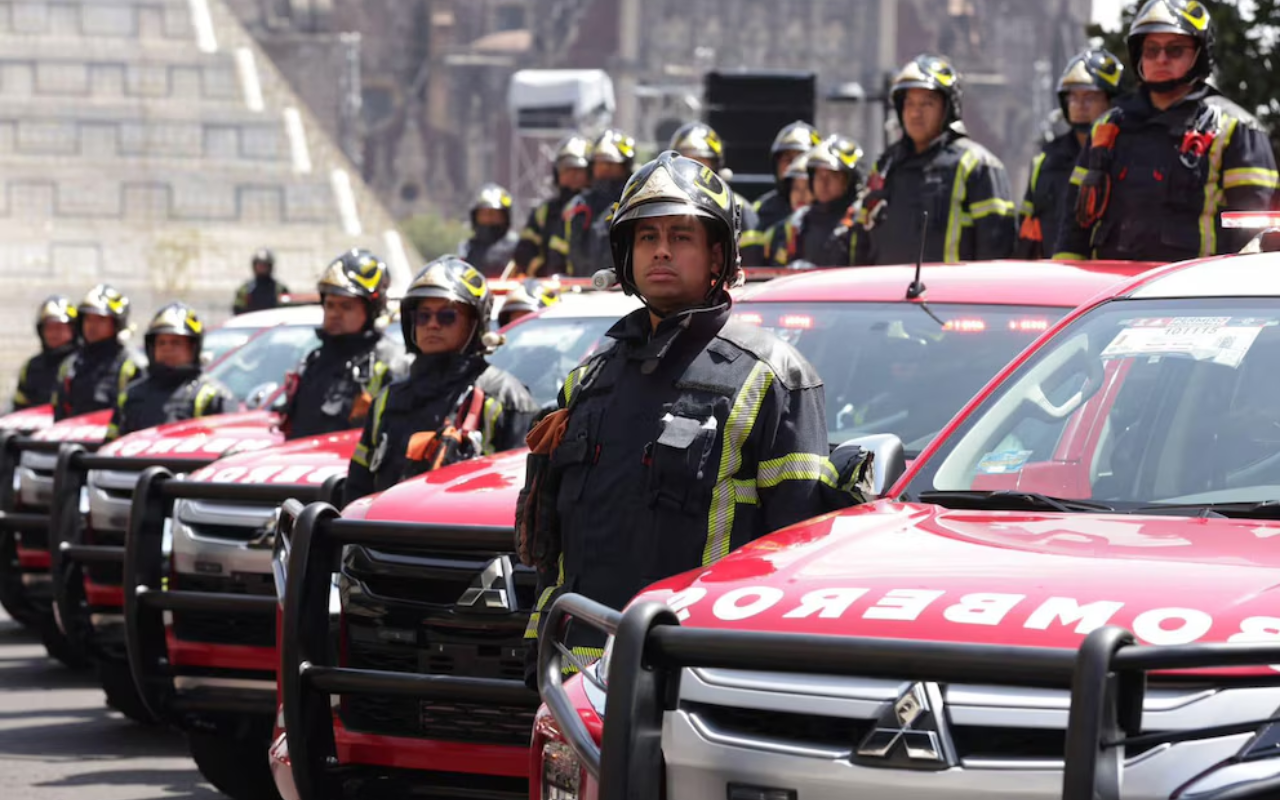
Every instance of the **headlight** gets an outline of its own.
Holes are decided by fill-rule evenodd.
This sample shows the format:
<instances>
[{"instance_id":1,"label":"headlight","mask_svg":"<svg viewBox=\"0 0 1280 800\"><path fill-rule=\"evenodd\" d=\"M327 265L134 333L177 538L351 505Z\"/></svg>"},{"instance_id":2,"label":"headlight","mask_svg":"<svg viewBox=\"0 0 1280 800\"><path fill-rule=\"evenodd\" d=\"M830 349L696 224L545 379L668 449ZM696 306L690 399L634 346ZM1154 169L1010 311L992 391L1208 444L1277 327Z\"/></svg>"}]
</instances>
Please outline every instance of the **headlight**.
<instances>
[{"instance_id":1,"label":"headlight","mask_svg":"<svg viewBox=\"0 0 1280 800\"><path fill-rule=\"evenodd\" d=\"M542 785L541 800L578 800L582 778L582 768L580 762L569 747L561 742L549 741L544 745L542 753Z\"/></svg>"}]
</instances>

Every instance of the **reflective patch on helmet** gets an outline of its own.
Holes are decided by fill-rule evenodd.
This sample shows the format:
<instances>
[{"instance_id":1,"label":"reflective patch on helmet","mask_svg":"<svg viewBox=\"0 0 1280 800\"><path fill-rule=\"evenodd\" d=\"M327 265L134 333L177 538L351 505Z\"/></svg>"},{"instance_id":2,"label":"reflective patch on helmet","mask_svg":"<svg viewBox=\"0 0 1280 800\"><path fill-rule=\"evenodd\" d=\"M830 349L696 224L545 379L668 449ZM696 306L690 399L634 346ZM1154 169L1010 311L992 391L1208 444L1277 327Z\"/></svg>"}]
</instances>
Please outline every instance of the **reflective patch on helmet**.
<instances>
[{"instance_id":1,"label":"reflective patch on helmet","mask_svg":"<svg viewBox=\"0 0 1280 800\"><path fill-rule=\"evenodd\" d=\"M1178 21L1168 3L1164 0L1156 0L1156 2L1149 3L1143 14L1132 22L1132 27L1136 27L1149 24L1177 25ZM1189 17L1188 22L1195 24Z\"/></svg>"},{"instance_id":2,"label":"reflective patch on helmet","mask_svg":"<svg viewBox=\"0 0 1280 800\"><path fill-rule=\"evenodd\" d=\"M1093 86L1093 79L1089 71L1083 58L1078 58L1072 64L1069 70L1063 77L1061 83L1065 86Z\"/></svg>"},{"instance_id":3,"label":"reflective patch on helmet","mask_svg":"<svg viewBox=\"0 0 1280 800\"><path fill-rule=\"evenodd\" d=\"M703 167L697 174L693 183L702 190L723 209L729 209L729 190L726 184L708 168Z\"/></svg>"},{"instance_id":4,"label":"reflective patch on helmet","mask_svg":"<svg viewBox=\"0 0 1280 800\"><path fill-rule=\"evenodd\" d=\"M369 259L362 262L356 274L349 276L371 293L375 293L383 278L384 272L381 264L375 260Z\"/></svg>"},{"instance_id":5,"label":"reflective patch on helmet","mask_svg":"<svg viewBox=\"0 0 1280 800\"><path fill-rule=\"evenodd\" d=\"M1195 0L1188 0L1184 9L1180 9L1178 13L1198 30L1203 31L1207 28L1210 18L1208 11L1203 5Z\"/></svg>"},{"instance_id":6,"label":"reflective patch on helmet","mask_svg":"<svg viewBox=\"0 0 1280 800\"><path fill-rule=\"evenodd\" d=\"M482 298L486 292L487 288L483 275L473 267L469 266L464 270L462 277L462 282L473 296L477 298Z\"/></svg>"},{"instance_id":7,"label":"reflective patch on helmet","mask_svg":"<svg viewBox=\"0 0 1280 800\"><path fill-rule=\"evenodd\" d=\"M678 186L664 165L660 163L652 169L642 182L637 182L637 188L632 196L624 199L624 203L628 206L655 199L688 199L687 193Z\"/></svg>"}]
</instances>

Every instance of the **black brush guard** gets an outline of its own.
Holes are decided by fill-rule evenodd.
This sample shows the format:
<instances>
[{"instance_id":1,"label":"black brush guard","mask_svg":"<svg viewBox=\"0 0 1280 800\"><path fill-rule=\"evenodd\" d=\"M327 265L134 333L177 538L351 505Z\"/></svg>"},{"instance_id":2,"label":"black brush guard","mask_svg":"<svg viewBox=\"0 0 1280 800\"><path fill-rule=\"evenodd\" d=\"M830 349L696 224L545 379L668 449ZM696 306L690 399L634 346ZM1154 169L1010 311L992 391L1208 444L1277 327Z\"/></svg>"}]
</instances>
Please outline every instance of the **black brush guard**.
<instances>
[{"instance_id":1,"label":"black brush guard","mask_svg":"<svg viewBox=\"0 0 1280 800\"><path fill-rule=\"evenodd\" d=\"M153 467L188 472L214 463L212 458L126 457L96 455L80 444L63 444L59 449L54 476L53 497L49 517L49 545L54 603L62 629L74 647L97 658L123 659L125 643L118 633L105 640L91 623L91 615L96 609L121 614L119 607L93 608L87 597L87 566L98 565L120 569L124 565L126 546L88 540L87 514L81 511L80 500L90 471L105 470L142 473ZM121 585L97 580L98 585Z\"/></svg>"},{"instance_id":2,"label":"black brush guard","mask_svg":"<svg viewBox=\"0 0 1280 800\"><path fill-rule=\"evenodd\" d=\"M18 497L14 484L22 454L26 452L58 454L62 447L74 445L89 453L101 446L100 442L87 441L70 443L38 440L19 432L5 431L0 434L0 589L6 596L6 605L17 610L31 620L51 619L53 598L44 596L33 597L23 584L23 573L32 571L21 567L17 554L17 533L43 534L51 539L52 510L56 507L53 503L48 511L18 511Z\"/></svg>"},{"instance_id":3,"label":"black brush guard","mask_svg":"<svg viewBox=\"0 0 1280 800\"><path fill-rule=\"evenodd\" d=\"M1194 730L1141 734L1141 720L1148 671L1251 666L1280 663L1280 645L1220 644L1173 646L1139 646L1129 631L1110 625L1089 633L1078 650L704 629L680 626L674 611L660 602L635 603L624 614L576 594L559 597L548 613L538 667L541 694L569 747L599 784L598 800L641 800L663 796L662 722L664 713L676 706L680 671L685 668L710 668L823 675L845 675L911 681L994 684L1071 690L1066 745L1062 800L1119 800L1125 743L1147 746L1251 732L1275 720L1266 720ZM596 745L563 687L566 624L571 620L614 636L607 677L608 702L602 744ZM1200 800L1257 800L1280 797L1280 779L1270 779L1247 786L1229 786Z\"/></svg>"},{"instance_id":4,"label":"black brush guard","mask_svg":"<svg viewBox=\"0 0 1280 800\"><path fill-rule=\"evenodd\" d=\"M174 679L179 671L170 664L163 612L167 611L248 614L274 619L278 608L275 597L164 589L169 566L163 547L166 527L178 499L194 499L281 504L291 499L335 501L340 496L343 476L333 476L321 484L223 484L174 480L173 472L162 466L152 466L143 472L137 482L123 556L125 639L130 669L142 699L157 718L182 726L192 713L208 712L274 716L276 709L274 696L265 703L219 696L184 696L175 690Z\"/></svg>"},{"instance_id":5,"label":"black brush guard","mask_svg":"<svg viewBox=\"0 0 1280 800\"><path fill-rule=\"evenodd\" d=\"M540 699L522 681L344 668L333 663L328 607L332 574L338 570L343 548L348 545L428 550L435 554L486 554L496 557L513 553L513 530L508 527L446 525L341 519L333 505L288 503L283 507L277 538L277 586L284 586L280 680L293 780L302 800L339 800L341 783L334 777L339 773L330 696L369 694L435 701L485 703L536 709Z\"/></svg>"}]
</instances>

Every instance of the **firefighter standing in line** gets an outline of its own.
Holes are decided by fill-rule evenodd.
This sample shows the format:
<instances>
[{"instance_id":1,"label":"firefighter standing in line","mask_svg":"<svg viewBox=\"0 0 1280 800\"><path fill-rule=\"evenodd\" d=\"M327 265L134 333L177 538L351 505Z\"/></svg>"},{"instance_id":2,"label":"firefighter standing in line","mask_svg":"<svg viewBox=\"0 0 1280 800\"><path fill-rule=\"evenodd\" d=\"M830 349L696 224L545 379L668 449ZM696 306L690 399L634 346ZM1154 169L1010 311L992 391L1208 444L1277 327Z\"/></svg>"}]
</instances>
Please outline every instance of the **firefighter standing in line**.
<instances>
[{"instance_id":1,"label":"firefighter standing in line","mask_svg":"<svg viewBox=\"0 0 1280 800\"><path fill-rule=\"evenodd\" d=\"M834 136L809 152L804 158L811 199L809 205L796 209L775 232L769 248L771 264L779 266L815 267L847 266L850 262L848 227L842 227L863 185L861 166L862 149L852 140L842 136Z\"/></svg>"},{"instance_id":2,"label":"firefighter standing in line","mask_svg":"<svg viewBox=\"0 0 1280 800\"><path fill-rule=\"evenodd\" d=\"M142 377L132 383L120 394L107 431L106 441L162 424L224 413L232 409L236 399L218 381L203 375L200 360L203 337L203 324L193 309L176 301L164 307L155 315L145 334L145 351L149 363Z\"/></svg>"},{"instance_id":3,"label":"firefighter standing in line","mask_svg":"<svg viewBox=\"0 0 1280 800\"><path fill-rule=\"evenodd\" d=\"M344 490L345 503L389 487L412 476L458 461L519 447L538 408L525 387L513 376L488 364L486 339L493 300L484 277L471 264L447 255L426 265L410 284L401 303L400 319L406 348L417 355L406 379L393 383L378 394L351 462Z\"/></svg>"},{"instance_id":4,"label":"firefighter standing in line","mask_svg":"<svg viewBox=\"0 0 1280 800\"><path fill-rule=\"evenodd\" d=\"M777 250L786 248L786 238L788 230L793 230L788 224L794 214L805 208L813 201L808 172L808 160L809 152L791 160L784 174L784 184L790 206L796 210L762 233L765 243L765 263L773 263Z\"/></svg>"},{"instance_id":5,"label":"firefighter standing in line","mask_svg":"<svg viewBox=\"0 0 1280 800\"><path fill-rule=\"evenodd\" d=\"M537 638L540 614L560 591L573 591L619 609L650 582L720 560L732 550L771 531L829 509L825 488L835 491L840 479L829 458L822 382L811 366L790 346L759 327L731 319L728 291L739 276L736 202L727 185L712 170L668 151L640 169L628 184L609 230L618 277L625 291L638 295L646 306L621 319L607 332L608 344L567 376L558 405L530 434L529 464L517 511L517 545L522 561L539 569L540 595L525 638ZM598 656L600 643L585 631L570 638L578 654Z\"/></svg>"},{"instance_id":6,"label":"firefighter standing in line","mask_svg":"<svg viewBox=\"0 0 1280 800\"><path fill-rule=\"evenodd\" d=\"M593 141L591 147L591 187L576 196L566 205L562 215L563 230L550 241L546 274L565 274L580 277L591 277L596 271L610 267L611 256L608 241L608 226L612 210L633 170L636 144L632 137L616 129L608 129Z\"/></svg>"},{"instance_id":7,"label":"firefighter standing in line","mask_svg":"<svg viewBox=\"0 0 1280 800\"><path fill-rule=\"evenodd\" d=\"M1239 251L1250 239L1251 231L1223 230L1220 220L1221 211L1269 210L1277 184L1276 163L1268 137L1253 117L1206 83L1213 69L1214 25L1206 6L1196 0L1147 0L1132 21L1127 40L1130 60L1139 81L1138 91L1123 98L1094 125L1071 178L1054 257L1066 259L1100 258L1167 262Z\"/></svg>"},{"instance_id":8,"label":"firefighter standing in line","mask_svg":"<svg viewBox=\"0 0 1280 800\"><path fill-rule=\"evenodd\" d=\"M519 237L512 227L512 212L513 200L507 189L495 183L486 183L479 192L470 209L472 236L459 246L459 256L474 265L490 278L502 277L513 257Z\"/></svg>"},{"instance_id":9,"label":"firefighter standing in line","mask_svg":"<svg viewBox=\"0 0 1280 800\"><path fill-rule=\"evenodd\" d=\"M504 296L496 320L498 328L502 328L514 321L558 302L559 297L556 291L535 281L529 281L524 285L518 286Z\"/></svg>"},{"instance_id":10,"label":"firefighter standing in line","mask_svg":"<svg viewBox=\"0 0 1280 800\"><path fill-rule=\"evenodd\" d=\"M1118 59L1108 51L1089 49L1075 56L1068 64L1058 82L1057 93L1064 120L1070 124L1071 130L1050 141L1032 161L1028 187L1022 204L1019 234L1014 253L1016 258L1037 259L1049 257L1057 238L1063 202L1076 161L1094 123L1110 107L1120 92L1123 68Z\"/></svg>"},{"instance_id":11,"label":"firefighter standing in line","mask_svg":"<svg viewBox=\"0 0 1280 800\"><path fill-rule=\"evenodd\" d=\"M75 318L80 346L60 366L52 399L55 421L114 407L119 395L147 365L144 357L124 345L121 335L128 329L129 300L111 285L99 284L89 291L77 307Z\"/></svg>"},{"instance_id":12,"label":"firefighter standing in line","mask_svg":"<svg viewBox=\"0 0 1280 800\"><path fill-rule=\"evenodd\" d=\"M671 138L668 149L702 164L723 177L724 157L723 142L715 130L705 123L693 122L684 125L677 129ZM742 263L746 266L760 266L764 264L764 249L766 243L753 206L741 195L734 191L735 200L742 213L741 233L739 243Z\"/></svg>"},{"instance_id":13,"label":"firefighter standing in line","mask_svg":"<svg viewBox=\"0 0 1280 800\"><path fill-rule=\"evenodd\" d=\"M41 343L41 352L29 359L21 368L13 400L13 411L49 403L55 386L60 365L76 349L76 310L67 297L62 295L52 295L43 301L38 312L35 327Z\"/></svg>"},{"instance_id":14,"label":"firefighter standing in line","mask_svg":"<svg viewBox=\"0 0 1280 800\"><path fill-rule=\"evenodd\" d=\"M372 399L385 384L395 377L392 367L395 355L375 326L378 317L386 308L389 279L388 268L377 256L364 249L353 249L342 254L329 265L317 284L324 312L323 325L315 331L322 344L303 359L297 371L286 377L286 405L282 427L288 440L323 435L363 426Z\"/></svg>"},{"instance_id":15,"label":"firefighter standing in line","mask_svg":"<svg viewBox=\"0 0 1280 800\"><path fill-rule=\"evenodd\" d=\"M910 61L894 79L890 93L904 134L879 157L869 179L867 192L853 222L851 247L854 265L915 263L919 255L923 213L928 211L928 227L925 234L924 261L939 263L1006 258L1011 254L1016 233L1015 207L1007 174L1001 162L985 148L968 137L962 122L962 78L945 58L924 54Z\"/></svg>"},{"instance_id":16,"label":"firefighter standing in line","mask_svg":"<svg viewBox=\"0 0 1280 800\"><path fill-rule=\"evenodd\" d=\"M251 266L254 277L240 286L237 291L233 305L233 315L274 308L280 304L281 297L289 292L288 287L273 278L275 262L273 251L264 248L255 252L251 260Z\"/></svg>"},{"instance_id":17,"label":"firefighter standing in line","mask_svg":"<svg viewBox=\"0 0 1280 800\"><path fill-rule=\"evenodd\" d=\"M752 208L756 212L758 230L766 231L784 220L799 207L790 203L787 172L793 161L811 150L822 142L822 138L811 124L798 120L780 129L771 147L776 186L756 200Z\"/></svg>"},{"instance_id":18,"label":"firefighter standing in line","mask_svg":"<svg viewBox=\"0 0 1280 800\"><path fill-rule=\"evenodd\" d=\"M515 250L514 256L517 274L532 276L539 274L547 261L549 243L553 237L563 232L563 211L568 202L587 187L590 179L590 141L578 134L572 134L557 145L552 171L556 194L535 207L530 213Z\"/></svg>"}]
</instances>

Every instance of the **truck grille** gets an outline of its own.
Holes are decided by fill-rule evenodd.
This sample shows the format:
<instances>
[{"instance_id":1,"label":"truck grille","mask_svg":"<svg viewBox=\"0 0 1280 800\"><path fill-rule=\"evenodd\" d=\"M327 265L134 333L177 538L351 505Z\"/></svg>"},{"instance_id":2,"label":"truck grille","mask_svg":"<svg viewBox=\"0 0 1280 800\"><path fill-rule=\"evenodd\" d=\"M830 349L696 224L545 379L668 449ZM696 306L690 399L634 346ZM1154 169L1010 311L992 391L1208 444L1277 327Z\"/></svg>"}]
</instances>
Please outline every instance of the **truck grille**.
<instances>
[{"instance_id":1,"label":"truck grille","mask_svg":"<svg viewBox=\"0 0 1280 800\"><path fill-rule=\"evenodd\" d=\"M276 621L273 615L218 612L174 611L173 616L174 635L180 640L216 644L268 647L275 647ZM246 574L223 578L188 575L184 574L174 577L174 588L181 590L239 595L274 596L275 590L271 575Z\"/></svg>"},{"instance_id":2,"label":"truck grille","mask_svg":"<svg viewBox=\"0 0 1280 800\"><path fill-rule=\"evenodd\" d=\"M123 564L87 564L83 567L86 577L93 583L104 586L123 586ZM86 543L101 546L124 547L126 535L123 531L117 531L85 530Z\"/></svg>"}]
</instances>

